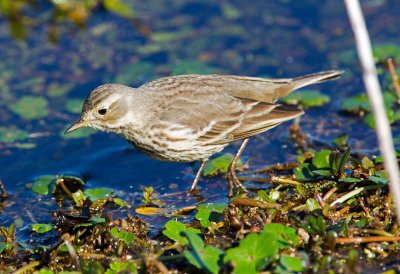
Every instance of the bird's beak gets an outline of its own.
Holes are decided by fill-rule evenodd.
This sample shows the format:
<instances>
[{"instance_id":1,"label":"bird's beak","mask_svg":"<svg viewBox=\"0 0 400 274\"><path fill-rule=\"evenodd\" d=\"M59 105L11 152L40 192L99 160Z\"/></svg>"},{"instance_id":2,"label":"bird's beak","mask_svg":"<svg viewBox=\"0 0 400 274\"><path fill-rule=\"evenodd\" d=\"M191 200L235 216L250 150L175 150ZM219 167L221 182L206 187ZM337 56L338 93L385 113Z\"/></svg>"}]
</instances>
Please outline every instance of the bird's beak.
<instances>
[{"instance_id":1,"label":"bird's beak","mask_svg":"<svg viewBox=\"0 0 400 274\"><path fill-rule=\"evenodd\" d=\"M64 133L65 134L67 134L71 132L76 130L77 129L87 126L93 121L89 120L87 121L79 121L74 124L67 129Z\"/></svg>"}]
</instances>

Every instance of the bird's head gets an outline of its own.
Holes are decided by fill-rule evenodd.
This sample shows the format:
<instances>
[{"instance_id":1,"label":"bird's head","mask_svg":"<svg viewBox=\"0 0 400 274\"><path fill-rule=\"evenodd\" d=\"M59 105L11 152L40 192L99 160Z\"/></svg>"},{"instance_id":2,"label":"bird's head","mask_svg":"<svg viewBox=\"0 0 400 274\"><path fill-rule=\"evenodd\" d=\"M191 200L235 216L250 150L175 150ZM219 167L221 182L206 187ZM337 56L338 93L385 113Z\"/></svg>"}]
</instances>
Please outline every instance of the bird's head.
<instances>
[{"instance_id":1,"label":"bird's head","mask_svg":"<svg viewBox=\"0 0 400 274\"><path fill-rule=\"evenodd\" d=\"M129 87L117 84L106 84L95 88L86 99L83 106L79 121L74 124L65 131L65 135L77 129L84 127L90 127L105 131L111 131L118 132L119 128L127 123L126 118L129 112L128 103Z\"/></svg>"}]
</instances>

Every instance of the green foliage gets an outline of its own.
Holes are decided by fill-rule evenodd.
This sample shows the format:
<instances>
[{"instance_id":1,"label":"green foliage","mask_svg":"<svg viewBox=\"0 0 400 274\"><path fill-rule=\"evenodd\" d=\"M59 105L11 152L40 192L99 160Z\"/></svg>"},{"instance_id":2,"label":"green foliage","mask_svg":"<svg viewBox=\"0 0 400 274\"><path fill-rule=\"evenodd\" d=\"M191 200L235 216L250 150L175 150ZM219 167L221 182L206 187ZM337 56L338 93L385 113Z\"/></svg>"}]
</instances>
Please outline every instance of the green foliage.
<instances>
[{"instance_id":1,"label":"green foliage","mask_svg":"<svg viewBox=\"0 0 400 274\"><path fill-rule=\"evenodd\" d=\"M197 212L195 216L196 219L200 221L200 223L203 227L207 227L211 225L211 221L216 223L220 221L223 221L223 211L226 207L226 204L214 204L210 203L212 204L200 204L197 208Z\"/></svg>"},{"instance_id":2,"label":"green foliage","mask_svg":"<svg viewBox=\"0 0 400 274\"><path fill-rule=\"evenodd\" d=\"M122 231L124 230L119 231L117 227L113 227L110 231L111 235L116 238L122 241L126 244L129 245L133 243L134 239L134 235L132 232L128 231Z\"/></svg>"},{"instance_id":3,"label":"green foliage","mask_svg":"<svg viewBox=\"0 0 400 274\"><path fill-rule=\"evenodd\" d=\"M186 250L182 253L188 261L193 265L200 269L204 270L208 273L219 273L221 263L224 252L217 248L212 246L205 246L200 236L194 232L184 231L180 233L188 242L191 250Z\"/></svg>"},{"instance_id":4,"label":"green foliage","mask_svg":"<svg viewBox=\"0 0 400 274\"><path fill-rule=\"evenodd\" d=\"M310 107L314 107L321 106L329 102L330 100L329 96L319 93L321 92L309 90L304 90L306 91L302 91L289 94L289 95L282 98L282 102L283 102L290 105L300 105L306 108Z\"/></svg>"},{"instance_id":5,"label":"green foliage","mask_svg":"<svg viewBox=\"0 0 400 274\"><path fill-rule=\"evenodd\" d=\"M183 246L188 244L188 242L187 238L183 237L181 233L184 232L189 232L200 233L200 230L198 229L193 228L185 226L186 225L178 221L173 220L169 220L165 225L165 228L162 233L169 238L175 241L179 242L179 244Z\"/></svg>"},{"instance_id":6,"label":"green foliage","mask_svg":"<svg viewBox=\"0 0 400 274\"><path fill-rule=\"evenodd\" d=\"M51 175L45 175L37 178L32 184L32 191L37 194L42 195L47 195L54 190L54 181L56 178L55 176Z\"/></svg>"},{"instance_id":7,"label":"green foliage","mask_svg":"<svg viewBox=\"0 0 400 274\"><path fill-rule=\"evenodd\" d=\"M26 120L31 120L45 117L49 114L48 103L47 99L43 97L39 96L24 96L16 102L9 105L10 110L18 115L22 118Z\"/></svg>"},{"instance_id":8,"label":"green foliage","mask_svg":"<svg viewBox=\"0 0 400 274\"><path fill-rule=\"evenodd\" d=\"M84 191L85 196L91 200L93 202L94 202L100 199L106 199L112 197L114 190L110 188L91 188L93 189L88 189Z\"/></svg>"},{"instance_id":9,"label":"green foliage","mask_svg":"<svg viewBox=\"0 0 400 274\"><path fill-rule=\"evenodd\" d=\"M126 273L130 273L134 274L138 273L138 269L136 264L133 262L126 261L122 262L116 261L114 261L110 263L109 267L105 273L106 274L113 274Z\"/></svg>"},{"instance_id":10,"label":"green foliage","mask_svg":"<svg viewBox=\"0 0 400 274\"><path fill-rule=\"evenodd\" d=\"M104 7L109 11L117 14L123 17L132 19L133 18L135 17L135 13L133 9L130 6L119 0L104 0L103 3Z\"/></svg>"},{"instance_id":11,"label":"green foliage","mask_svg":"<svg viewBox=\"0 0 400 274\"><path fill-rule=\"evenodd\" d=\"M263 232L259 234L249 234L242 240L240 242L238 247L231 248L226 251L226 255L224 258L224 262L232 261L235 269L233 273L257 273L262 270L273 261L273 258L278 254L279 248L278 236L270 232Z\"/></svg>"},{"instance_id":12,"label":"green foliage","mask_svg":"<svg viewBox=\"0 0 400 274\"><path fill-rule=\"evenodd\" d=\"M230 153L225 153L221 155L208 161L203 171L203 176L213 176L219 173L223 174L227 172L229 167L232 162L234 158L234 155ZM243 164L240 160L237 162L237 166L239 166Z\"/></svg>"},{"instance_id":13,"label":"green foliage","mask_svg":"<svg viewBox=\"0 0 400 274\"><path fill-rule=\"evenodd\" d=\"M93 217L89 218L88 222L84 223L81 223L75 226L75 228L82 227L86 227L93 226L97 224L101 224L106 222L106 220L104 218L100 217Z\"/></svg>"},{"instance_id":14,"label":"green foliage","mask_svg":"<svg viewBox=\"0 0 400 274\"><path fill-rule=\"evenodd\" d=\"M29 133L23 130L11 127L0 127L0 142L8 143L12 143L18 141L22 141L28 138L29 137Z\"/></svg>"},{"instance_id":15,"label":"green foliage","mask_svg":"<svg viewBox=\"0 0 400 274\"><path fill-rule=\"evenodd\" d=\"M304 270L304 268L301 259L294 257L284 255L280 257L279 266L277 272L278 273L289 273L300 272Z\"/></svg>"},{"instance_id":16,"label":"green foliage","mask_svg":"<svg viewBox=\"0 0 400 274\"><path fill-rule=\"evenodd\" d=\"M312 158L311 163L305 162L300 164L293 170L296 178L301 181L305 181L316 178L321 177L337 178L338 180L344 173L344 166L348 161L350 157L350 152L351 150L349 146L344 153L333 152L329 150L322 150L316 153L314 157Z\"/></svg>"},{"instance_id":17,"label":"green foliage","mask_svg":"<svg viewBox=\"0 0 400 274\"><path fill-rule=\"evenodd\" d=\"M84 101L80 99L71 99L67 101L64 107L65 109L66 110L72 113L77 113L79 114L81 112Z\"/></svg>"},{"instance_id":18,"label":"green foliage","mask_svg":"<svg viewBox=\"0 0 400 274\"><path fill-rule=\"evenodd\" d=\"M53 229L55 227L51 224L32 224L32 231L34 231L40 234L46 233L47 232Z\"/></svg>"},{"instance_id":19,"label":"green foliage","mask_svg":"<svg viewBox=\"0 0 400 274\"><path fill-rule=\"evenodd\" d=\"M394 44L380 44L373 47L373 51L374 57L376 63L381 62L386 62L387 58L392 58L395 60L400 60L400 48L398 45Z\"/></svg>"}]
</instances>

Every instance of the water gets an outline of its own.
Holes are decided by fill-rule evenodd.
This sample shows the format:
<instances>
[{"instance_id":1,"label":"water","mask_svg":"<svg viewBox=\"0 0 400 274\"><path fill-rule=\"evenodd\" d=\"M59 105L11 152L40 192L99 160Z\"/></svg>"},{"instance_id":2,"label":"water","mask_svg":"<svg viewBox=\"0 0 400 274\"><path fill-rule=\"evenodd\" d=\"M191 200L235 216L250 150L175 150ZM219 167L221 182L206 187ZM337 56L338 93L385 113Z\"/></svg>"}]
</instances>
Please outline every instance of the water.
<instances>
[{"instance_id":1,"label":"water","mask_svg":"<svg viewBox=\"0 0 400 274\"><path fill-rule=\"evenodd\" d=\"M130 212L139 204L143 186L153 186L158 193L180 192L188 189L199 165L190 163L167 163L153 160L132 148L121 138L113 134L97 133L84 138L66 139L61 133L78 118L79 114L65 109L71 99L83 100L93 88L103 83L114 82L136 86L156 78L174 74L197 73L218 73L256 76L289 77L325 70L338 69L347 71L341 80L311 87L331 96L331 102L324 107L309 109L301 121L302 129L315 140L329 144L341 133L349 134L350 144L358 151L371 155L377 153L374 132L362 123L359 118L338 113L340 99L363 91L351 32L343 5L340 1L259 1L251 4L241 1L222 2L206 1L168 1L168 4L157 1L138 1L132 4L141 25L152 30L149 36L129 20L101 9L96 9L87 21L85 28L79 29L67 22L59 25L58 43L49 42L48 33L55 27L50 24L51 7L44 2L28 13L35 26L26 26L26 38L21 40L13 39L9 28L9 20L0 16L0 126L12 130L19 129L30 135L15 142L0 142L0 177L11 195L1 206L0 225L10 225L17 218L22 219L25 226L34 222L50 222L50 212L58 207L51 197L37 198L26 185L39 176L49 174L71 174L80 176L87 180L88 187L110 187L120 191L122 196L133 205ZM288 138L289 122L252 139L243 159L250 160L251 169L296 159L296 148ZM399 42L397 18L400 8L395 1L363 1L372 39L375 44ZM37 118L24 118L9 107L25 96L46 99L48 112ZM224 201L226 192L226 179L218 176L211 178L203 178L200 183L201 193L213 201ZM172 201L179 207L197 202L193 197ZM239 144L234 144L225 150L234 153ZM394 125L395 136L398 136L398 126ZM35 148L20 148L21 144Z\"/></svg>"}]
</instances>

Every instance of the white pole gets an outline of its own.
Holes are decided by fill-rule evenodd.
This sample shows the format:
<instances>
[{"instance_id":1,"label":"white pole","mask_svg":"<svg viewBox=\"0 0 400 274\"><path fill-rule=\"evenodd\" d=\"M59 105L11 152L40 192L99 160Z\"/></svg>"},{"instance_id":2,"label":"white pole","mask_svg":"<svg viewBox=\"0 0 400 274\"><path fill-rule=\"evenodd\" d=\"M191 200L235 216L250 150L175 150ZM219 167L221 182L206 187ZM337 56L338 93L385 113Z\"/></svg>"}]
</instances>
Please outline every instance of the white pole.
<instances>
[{"instance_id":1,"label":"white pole","mask_svg":"<svg viewBox=\"0 0 400 274\"><path fill-rule=\"evenodd\" d=\"M381 90L377 75L373 56L371 43L360 4L358 0L344 0L355 38L358 54L363 72L363 80L372 107L373 115L374 115L379 146L384 162L384 166L389 176L389 186L392 196L393 194L396 210L397 220L400 224L400 184L399 169L394 149L391 130L387 117Z\"/></svg>"}]
</instances>

